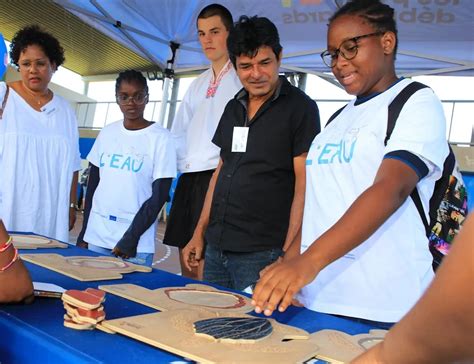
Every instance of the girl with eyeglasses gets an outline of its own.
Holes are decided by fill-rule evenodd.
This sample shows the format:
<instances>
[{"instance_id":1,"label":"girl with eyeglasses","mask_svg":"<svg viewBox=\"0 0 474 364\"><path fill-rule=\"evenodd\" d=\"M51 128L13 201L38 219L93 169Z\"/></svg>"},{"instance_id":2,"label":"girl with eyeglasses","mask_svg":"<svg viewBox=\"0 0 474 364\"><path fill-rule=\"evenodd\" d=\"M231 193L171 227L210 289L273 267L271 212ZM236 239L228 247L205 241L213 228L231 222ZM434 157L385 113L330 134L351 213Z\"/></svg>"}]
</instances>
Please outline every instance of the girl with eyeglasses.
<instances>
[{"instance_id":1,"label":"girl with eyeglasses","mask_svg":"<svg viewBox=\"0 0 474 364\"><path fill-rule=\"evenodd\" d=\"M349 1L330 18L327 39L329 49L321 54L335 76L348 93L356 96L315 139L308 154L306 191L303 223L297 246L301 245L301 251L288 251L282 262L264 270L253 296L256 311L269 315L276 309L283 312L295 296L306 307L316 311L345 316L367 321L374 326L385 328L400 319L416 302L433 278L432 261L424 226L413 201L409 196L416 186L424 208L427 212L435 181L441 176L444 161L448 153L444 113L441 103L429 88L420 89L410 97L401 111L390 139L384 144L387 128L388 105L412 80L397 77L395 70L395 57L398 40L393 8L375 0Z\"/></svg>"},{"instance_id":2,"label":"girl with eyeglasses","mask_svg":"<svg viewBox=\"0 0 474 364\"><path fill-rule=\"evenodd\" d=\"M128 70L119 74L116 83L116 99L124 118L103 128L97 138L87 158L91 162L85 204L83 228L78 237L77 245L98 252L117 256L136 264L151 266L155 249L156 221L158 214L168 197L172 179L176 176L176 153L174 144L169 132L159 125L144 118L144 112L148 99L148 88L146 79L139 71Z\"/></svg>"},{"instance_id":3,"label":"girl with eyeglasses","mask_svg":"<svg viewBox=\"0 0 474 364\"><path fill-rule=\"evenodd\" d=\"M73 228L76 219L74 207L76 203L77 173L80 168L79 140L76 116L68 101L57 95L48 87L56 69L65 62L64 51L56 38L38 26L34 25L22 28L14 35L10 48L10 60L18 69L20 80L6 83L0 81L0 216L8 230L31 232L65 242L69 240L69 230Z\"/></svg>"}]
</instances>

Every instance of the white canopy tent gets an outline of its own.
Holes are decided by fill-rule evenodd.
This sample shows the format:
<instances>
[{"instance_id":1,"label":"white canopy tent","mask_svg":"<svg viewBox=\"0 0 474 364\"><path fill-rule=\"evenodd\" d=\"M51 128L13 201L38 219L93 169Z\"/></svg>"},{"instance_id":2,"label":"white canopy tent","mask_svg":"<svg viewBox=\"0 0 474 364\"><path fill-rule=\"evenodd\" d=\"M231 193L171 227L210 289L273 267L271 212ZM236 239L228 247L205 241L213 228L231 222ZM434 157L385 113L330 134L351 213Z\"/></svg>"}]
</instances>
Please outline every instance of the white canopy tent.
<instances>
[{"instance_id":1,"label":"white canopy tent","mask_svg":"<svg viewBox=\"0 0 474 364\"><path fill-rule=\"evenodd\" d=\"M218 2L228 7L236 21L241 14L265 16L275 23L279 30L284 51L283 69L300 72L319 74L329 71L318 56L326 47L326 34L328 17L337 9L337 4L345 0L161 0L55 0L55 2L80 18L87 23L164 69L171 56L170 44L179 44L174 67L176 72L181 73L206 67L207 62L201 51L197 39L196 18L201 8L213 2ZM388 4L395 8L399 31L399 49L396 65L399 74L407 76L429 74L474 75L474 0L386 0Z\"/></svg>"},{"instance_id":2,"label":"white canopy tent","mask_svg":"<svg viewBox=\"0 0 474 364\"><path fill-rule=\"evenodd\" d=\"M197 15L202 8L214 2L221 3L230 10L236 20L242 15L267 17L274 22L279 30L283 51L282 71L314 74L332 82L332 76L319 55L326 47L327 20L344 0L53 0L58 4L103 33L155 64L164 72L163 100L160 115L160 123L166 127L165 116L168 102L170 79L173 72L178 74L201 70L209 66L197 40L196 21ZM398 75L405 76L438 74L447 75L474 75L474 0L385 0L395 9L399 32L399 44L396 64Z\"/></svg>"}]
</instances>

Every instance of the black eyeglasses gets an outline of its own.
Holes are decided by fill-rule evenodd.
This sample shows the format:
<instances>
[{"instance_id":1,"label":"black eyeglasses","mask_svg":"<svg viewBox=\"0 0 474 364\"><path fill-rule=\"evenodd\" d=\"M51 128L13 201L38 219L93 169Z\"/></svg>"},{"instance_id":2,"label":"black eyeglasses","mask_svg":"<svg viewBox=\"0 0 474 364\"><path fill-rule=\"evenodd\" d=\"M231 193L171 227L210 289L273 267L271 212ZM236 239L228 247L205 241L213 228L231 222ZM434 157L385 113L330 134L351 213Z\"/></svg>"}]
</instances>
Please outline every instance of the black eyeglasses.
<instances>
[{"instance_id":1,"label":"black eyeglasses","mask_svg":"<svg viewBox=\"0 0 474 364\"><path fill-rule=\"evenodd\" d=\"M120 94L116 95L116 100L119 105L124 105L128 104L131 100L137 105L141 105L147 102L148 100L148 96L150 96L146 93L139 93L132 96L129 96L124 94Z\"/></svg>"},{"instance_id":2,"label":"black eyeglasses","mask_svg":"<svg viewBox=\"0 0 474 364\"><path fill-rule=\"evenodd\" d=\"M321 57L326 65L331 68L335 66L338 58L339 54L343 56L347 60L351 60L357 56L358 50L358 41L363 38L382 35L386 32L380 31L358 36L348 39L344 41L340 44L339 48L334 51L327 50L321 53Z\"/></svg>"}]
</instances>

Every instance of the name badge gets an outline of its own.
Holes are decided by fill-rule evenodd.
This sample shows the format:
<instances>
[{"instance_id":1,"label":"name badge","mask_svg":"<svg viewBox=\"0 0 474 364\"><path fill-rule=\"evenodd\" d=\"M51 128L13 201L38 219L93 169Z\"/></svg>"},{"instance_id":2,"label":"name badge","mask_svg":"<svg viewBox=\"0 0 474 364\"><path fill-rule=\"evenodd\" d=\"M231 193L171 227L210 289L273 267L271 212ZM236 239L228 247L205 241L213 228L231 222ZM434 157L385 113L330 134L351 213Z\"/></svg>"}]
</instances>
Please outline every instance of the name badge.
<instances>
[{"instance_id":1,"label":"name badge","mask_svg":"<svg viewBox=\"0 0 474 364\"><path fill-rule=\"evenodd\" d=\"M232 144L232 152L246 152L247 141L248 137L249 128L247 127L234 127L233 133Z\"/></svg>"},{"instance_id":2,"label":"name badge","mask_svg":"<svg viewBox=\"0 0 474 364\"><path fill-rule=\"evenodd\" d=\"M46 106L42 108L41 107L41 111L45 113L48 116L55 112L57 110L54 107L50 109L50 108Z\"/></svg>"}]
</instances>

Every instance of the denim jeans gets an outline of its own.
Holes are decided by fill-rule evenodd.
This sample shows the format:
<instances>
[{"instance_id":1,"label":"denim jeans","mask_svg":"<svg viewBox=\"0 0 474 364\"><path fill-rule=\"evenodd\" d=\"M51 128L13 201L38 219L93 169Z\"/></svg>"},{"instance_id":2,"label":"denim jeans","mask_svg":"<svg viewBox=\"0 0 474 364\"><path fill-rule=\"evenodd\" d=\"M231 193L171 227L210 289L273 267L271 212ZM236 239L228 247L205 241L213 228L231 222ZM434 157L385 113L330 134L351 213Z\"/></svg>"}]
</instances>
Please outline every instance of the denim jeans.
<instances>
[{"instance_id":1,"label":"denim jeans","mask_svg":"<svg viewBox=\"0 0 474 364\"><path fill-rule=\"evenodd\" d=\"M123 260L134 264L147 266L151 267L153 263L153 253L137 253L135 257L131 257ZM92 244L88 244L88 249L92 251L106 255L111 255L112 250L94 245Z\"/></svg>"},{"instance_id":2,"label":"denim jeans","mask_svg":"<svg viewBox=\"0 0 474 364\"><path fill-rule=\"evenodd\" d=\"M210 244L206 244L204 271L204 281L205 281L225 287L241 291L250 286L254 286L259 278L259 272L267 266L277 260L282 255L282 249L276 249L254 252L239 253L227 251L223 251L219 248Z\"/></svg>"}]
</instances>

